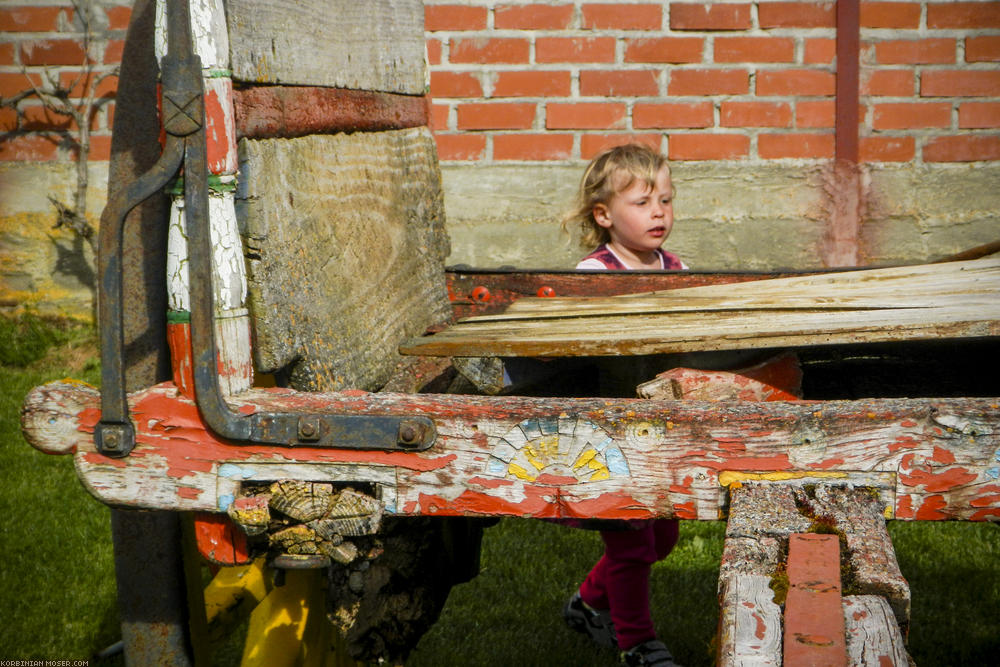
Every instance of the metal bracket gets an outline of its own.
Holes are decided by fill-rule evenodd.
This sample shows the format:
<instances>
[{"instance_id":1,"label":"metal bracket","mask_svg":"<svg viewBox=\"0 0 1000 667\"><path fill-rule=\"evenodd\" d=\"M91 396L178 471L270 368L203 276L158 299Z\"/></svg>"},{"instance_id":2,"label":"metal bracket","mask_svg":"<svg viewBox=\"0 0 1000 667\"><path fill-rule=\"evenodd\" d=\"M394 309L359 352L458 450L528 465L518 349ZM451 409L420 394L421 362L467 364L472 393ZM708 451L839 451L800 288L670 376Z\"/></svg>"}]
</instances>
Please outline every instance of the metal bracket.
<instances>
[{"instance_id":1,"label":"metal bracket","mask_svg":"<svg viewBox=\"0 0 1000 667\"><path fill-rule=\"evenodd\" d=\"M424 416L245 413L234 411L221 392L217 368L212 277L212 245L209 220L207 150L201 61L192 46L188 0L168 0L168 50L162 64L164 126L167 133L166 146L158 164L110 201L102 216L99 265L101 282L100 311L102 374L102 417L95 430L95 442L99 452L112 457L126 456L135 446L135 431L129 417L123 366L122 239L124 220L130 210L168 183L183 163L185 214L188 242L191 307L191 331L196 402L206 425L221 438L292 447L298 446L413 451L427 450L437 438L433 421Z\"/></svg>"}]
</instances>

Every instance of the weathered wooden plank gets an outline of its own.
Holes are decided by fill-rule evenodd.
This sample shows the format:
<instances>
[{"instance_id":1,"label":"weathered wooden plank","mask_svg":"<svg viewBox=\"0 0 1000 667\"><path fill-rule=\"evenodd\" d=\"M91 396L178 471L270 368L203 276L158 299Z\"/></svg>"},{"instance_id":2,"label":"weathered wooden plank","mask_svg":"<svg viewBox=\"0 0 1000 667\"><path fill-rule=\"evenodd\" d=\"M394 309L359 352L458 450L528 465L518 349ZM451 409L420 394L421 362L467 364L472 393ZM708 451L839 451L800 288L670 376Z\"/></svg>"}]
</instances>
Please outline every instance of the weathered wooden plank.
<instances>
[{"instance_id":1,"label":"weathered wooden plank","mask_svg":"<svg viewBox=\"0 0 1000 667\"><path fill-rule=\"evenodd\" d=\"M758 667L782 665L782 610L773 600L773 592L769 585L770 577L762 575L732 574L720 579L720 609L717 663L719 667Z\"/></svg>"},{"instance_id":2,"label":"weathered wooden plank","mask_svg":"<svg viewBox=\"0 0 1000 667\"><path fill-rule=\"evenodd\" d=\"M844 619L842 613L839 548L838 538L834 535L806 534L794 534L790 536L786 571L789 585L784 611L783 660L787 665L821 665L831 667L847 667L847 661Z\"/></svg>"},{"instance_id":3,"label":"weathered wooden plank","mask_svg":"<svg viewBox=\"0 0 1000 667\"><path fill-rule=\"evenodd\" d=\"M857 667L909 667L910 663L902 634L891 609L885 599L876 595L863 595L859 596L843 596L842 601L848 659L848 664Z\"/></svg>"},{"instance_id":4,"label":"weathered wooden plank","mask_svg":"<svg viewBox=\"0 0 1000 667\"><path fill-rule=\"evenodd\" d=\"M400 358L395 349L399 341L451 316L442 276L449 247L444 225L442 193L434 143L426 128L386 132L305 136L298 139L241 140L241 189L237 196L237 211L247 255L250 306L254 321L256 368L262 372L281 372L293 386L303 390L377 389L390 379Z\"/></svg>"},{"instance_id":5,"label":"weathered wooden plank","mask_svg":"<svg viewBox=\"0 0 1000 667\"><path fill-rule=\"evenodd\" d=\"M233 76L238 81L321 86L422 95L425 91L423 3L415 0L374 0L366 2L330 2L326 0L227 0L226 9Z\"/></svg>"},{"instance_id":6,"label":"weathered wooden plank","mask_svg":"<svg viewBox=\"0 0 1000 667\"><path fill-rule=\"evenodd\" d=\"M647 295L627 295L594 299L521 299L505 313L468 318L437 334L404 342L403 353L454 356L592 356L622 354L646 354L729 349L753 349L821 344L1000 336L1000 260L988 259L932 266L938 273L913 267L852 272L741 283L730 286L707 286Z\"/></svg>"},{"instance_id":7,"label":"weathered wooden plank","mask_svg":"<svg viewBox=\"0 0 1000 667\"><path fill-rule=\"evenodd\" d=\"M372 470L387 470L394 477L396 505L391 511L401 514L630 518L662 516L715 520L726 503L720 480L729 471L820 474L849 481L855 473L887 473L896 481L896 515L902 518L994 519L1000 516L1000 485L996 478L996 458L1000 449L1000 400L993 398L935 399L892 399L826 402L718 403L714 402L382 394L351 392L318 394L256 389L230 399L238 410L306 413L424 415L434 420L438 436L432 448L420 453L272 447L243 443L226 443L206 431L195 406L168 383L134 394L130 399L138 446L127 459L109 459L95 452L91 434L98 417L97 391L77 388L90 397L63 401L68 411L45 422L65 435L75 455L79 476L94 495L108 504L165 509L222 511L233 493L240 466L282 464L282 475L301 465L300 477L308 480L315 465L340 464L348 482L351 468L358 470L358 481L385 482L364 477ZM57 384L35 390L68 392L73 388ZM40 395L33 404L49 405L49 398ZM73 404L92 405L73 414Z\"/></svg>"}]
</instances>

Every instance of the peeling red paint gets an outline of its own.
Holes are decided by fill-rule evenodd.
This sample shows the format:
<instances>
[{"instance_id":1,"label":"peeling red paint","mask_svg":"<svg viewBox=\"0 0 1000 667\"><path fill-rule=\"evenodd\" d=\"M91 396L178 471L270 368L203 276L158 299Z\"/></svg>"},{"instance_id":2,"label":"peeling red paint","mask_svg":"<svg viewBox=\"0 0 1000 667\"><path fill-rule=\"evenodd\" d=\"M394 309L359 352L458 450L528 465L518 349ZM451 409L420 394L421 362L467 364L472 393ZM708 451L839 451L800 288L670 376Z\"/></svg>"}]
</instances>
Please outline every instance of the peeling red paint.
<instances>
[{"instance_id":1,"label":"peeling red paint","mask_svg":"<svg viewBox=\"0 0 1000 667\"><path fill-rule=\"evenodd\" d=\"M989 495L983 495L970 501L970 505L973 507L988 507L995 506L1000 507L1000 494L991 494Z\"/></svg>"},{"instance_id":2,"label":"peeling red paint","mask_svg":"<svg viewBox=\"0 0 1000 667\"><path fill-rule=\"evenodd\" d=\"M691 463L716 470L771 471L787 470L793 468L786 453L764 457L729 457L719 461L705 460L694 461Z\"/></svg>"},{"instance_id":3,"label":"peeling red paint","mask_svg":"<svg viewBox=\"0 0 1000 667\"><path fill-rule=\"evenodd\" d=\"M765 639L767 627L762 617L759 613L755 612L752 615L755 621L755 630L754 634L757 639L761 640Z\"/></svg>"},{"instance_id":4,"label":"peeling red paint","mask_svg":"<svg viewBox=\"0 0 1000 667\"><path fill-rule=\"evenodd\" d=\"M926 492L936 492L947 491L967 484L977 479L979 475L969 472L965 467L947 468L938 474L918 469L909 474L899 473L899 480L907 486L923 486Z\"/></svg>"},{"instance_id":5,"label":"peeling red paint","mask_svg":"<svg viewBox=\"0 0 1000 667\"><path fill-rule=\"evenodd\" d=\"M815 469L826 470L834 467L843 465L846 461L842 458L831 458L821 462L809 464L809 467Z\"/></svg>"},{"instance_id":6,"label":"peeling red paint","mask_svg":"<svg viewBox=\"0 0 1000 667\"><path fill-rule=\"evenodd\" d=\"M198 499L202 495L202 490L195 487L183 486L177 486L177 494L182 498L194 500Z\"/></svg>"},{"instance_id":7,"label":"peeling red paint","mask_svg":"<svg viewBox=\"0 0 1000 667\"><path fill-rule=\"evenodd\" d=\"M471 486L479 486L490 489L513 485L515 483L513 480L498 478L486 478L477 476L469 479L467 484Z\"/></svg>"},{"instance_id":8,"label":"peeling red paint","mask_svg":"<svg viewBox=\"0 0 1000 667\"><path fill-rule=\"evenodd\" d=\"M940 495L934 495L925 497L921 506L916 512L915 517L918 520L942 520L951 517L947 514L939 510L947 506L946 500Z\"/></svg>"},{"instance_id":9,"label":"peeling red paint","mask_svg":"<svg viewBox=\"0 0 1000 667\"><path fill-rule=\"evenodd\" d=\"M899 494L897 498L895 513L896 518L901 519L913 519L914 515L913 508L913 500L911 495L907 494Z\"/></svg>"},{"instance_id":10,"label":"peeling red paint","mask_svg":"<svg viewBox=\"0 0 1000 667\"><path fill-rule=\"evenodd\" d=\"M902 449L912 449L917 448L920 446L918 442L914 437L907 435L901 435L896 437L895 441L888 445L888 449L891 454Z\"/></svg>"},{"instance_id":11,"label":"peeling red paint","mask_svg":"<svg viewBox=\"0 0 1000 667\"><path fill-rule=\"evenodd\" d=\"M910 419L905 419L900 422L901 426L908 428L917 427L918 423Z\"/></svg>"},{"instance_id":12,"label":"peeling red paint","mask_svg":"<svg viewBox=\"0 0 1000 667\"><path fill-rule=\"evenodd\" d=\"M675 512L675 516L680 519L697 519L697 514L694 501L689 501L684 503L676 503L672 506Z\"/></svg>"},{"instance_id":13,"label":"peeling red paint","mask_svg":"<svg viewBox=\"0 0 1000 667\"><path fill-rule=\"evenodd\" d=\"M251 562L246 535L226 515L205 513L196 513L194 520L196 542L200 553L211 562L223 565L232 565L245 564Z\"/></svg>"},{"instance_id":14,"label":"peeling red paint","mask_svg":"<svg viewBox=\"0 0 1000 667\"><path fill-rule=\"evenodd\" d=\"M931 459L937 462L945 464L953 464L956 460L954 454L950 451L937 446L933 447L933 453Z\"/></svg>"},{"instance_id":15,"label":"peeling red paint","mask_svg":"<svg viewBox=\"0 0 1000 667\"><path fill-rule=\"evenodd\" d=\"M728 452L739 452L741 453L746 451L746 446L745 441L741 438L730 438L728 439L716 438L716 441L722 450Z\"/></svg>"}]
</instances>

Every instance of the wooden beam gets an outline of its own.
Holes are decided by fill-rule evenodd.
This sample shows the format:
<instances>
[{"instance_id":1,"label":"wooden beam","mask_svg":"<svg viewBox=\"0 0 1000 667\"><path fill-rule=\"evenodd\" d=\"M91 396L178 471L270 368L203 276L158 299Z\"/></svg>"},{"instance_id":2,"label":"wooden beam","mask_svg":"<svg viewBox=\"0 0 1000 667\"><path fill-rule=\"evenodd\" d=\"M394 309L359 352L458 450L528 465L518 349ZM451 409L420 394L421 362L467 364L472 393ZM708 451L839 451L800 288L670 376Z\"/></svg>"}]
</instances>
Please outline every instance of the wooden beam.
<instances>
[{"instance_id":1,"label":"wooden beam","mask_svg":"<svg viewBox=\"0 0 1000 667\"><path fill-rule=\"evenodd\" d=\"M845 272L601 298L529 298L519 300L502 313L468 318L437 334L408 340L400 348L406 354L449 356L593 356L788 347L807 345L1000 336L1000 258L973 261Z\"/></svg>"},{"instance_id":2,"label":"wooden beam","mask_svg":"<svg viewBox=\"0 0 1000 667\"><path fill-rule=\"evenodd\" d=\"M224 512L246 480L368 481L379 489L387 512L406 515L637 518L655 516L716 520L724 509L727 495L723 483L734 471L782 479L816 475L849 482L856 475L886 474L892 481L891 515L904 519L995 519L1000 517L1000 483L996 466L1000 443L1000 398L906 399L817 402L724 403L630 399L582 399L386 394L357 392L317 393L256 389L230 399L236 410L302 413L424 415L434 420L438 438L429 450L419 453L276 447L223 441L207 431L194 404L168 382L130 396L131 413L137 429L137 449L125 459L108 459L95 451L91 434L99 415L97 390L57 383L34 389L23 408L25 436L39 448L56 441L73 450L79 476L91 493L111 506Z\"/></svg>"}]
</instances>

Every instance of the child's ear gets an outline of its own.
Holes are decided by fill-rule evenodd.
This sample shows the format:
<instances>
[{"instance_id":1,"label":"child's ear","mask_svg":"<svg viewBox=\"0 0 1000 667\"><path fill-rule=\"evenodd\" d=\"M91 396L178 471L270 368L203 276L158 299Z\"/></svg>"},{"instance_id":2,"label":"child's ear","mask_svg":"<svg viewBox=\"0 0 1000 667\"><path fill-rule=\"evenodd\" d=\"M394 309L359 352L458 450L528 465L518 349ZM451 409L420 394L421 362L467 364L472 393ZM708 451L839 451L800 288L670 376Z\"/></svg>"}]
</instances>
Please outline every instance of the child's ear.
<instances>
[{"instance_id":1,"label":"child's ear","mask_svg":"<svg viewBox=\"0 0 1000 667\"><path fill-rule=\"evenodd\" d=\"M595 221L599 226L606 228L610 228L612 224L609 208L605 204L601 203L596 203L592 210L592 214Z\"/></svg>"}]
</instances>

